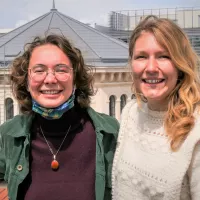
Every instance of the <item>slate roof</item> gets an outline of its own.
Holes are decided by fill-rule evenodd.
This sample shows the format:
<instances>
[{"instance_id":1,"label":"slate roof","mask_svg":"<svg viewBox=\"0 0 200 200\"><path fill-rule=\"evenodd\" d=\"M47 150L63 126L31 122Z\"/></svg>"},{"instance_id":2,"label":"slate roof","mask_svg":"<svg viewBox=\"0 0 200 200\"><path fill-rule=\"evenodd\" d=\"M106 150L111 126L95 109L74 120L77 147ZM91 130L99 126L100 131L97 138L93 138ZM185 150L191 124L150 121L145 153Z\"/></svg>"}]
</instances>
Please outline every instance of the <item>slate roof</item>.
<instances>
[{"instance_id":1,"label":"slate roof","mask_svg":"<svg viewBox=\"0 0 200 200\"><path fill-rule=\"evenodd\" d=\"M115 39L110 36L106 35L91 27L72 18L61 13L55 8L55 5L53 1L53 6L51 10L47 13L8 33L0 37L0 58L1 64L12 59L23 51L24 44L31 41L36 35L42 36L48 33L53 33L62 34L66 36L72 43L82 51L85 60L87 64L97 66L115 66L119 65L126 64L128 59L128 45L120 40Z\"/></svg>"}]
</instances>

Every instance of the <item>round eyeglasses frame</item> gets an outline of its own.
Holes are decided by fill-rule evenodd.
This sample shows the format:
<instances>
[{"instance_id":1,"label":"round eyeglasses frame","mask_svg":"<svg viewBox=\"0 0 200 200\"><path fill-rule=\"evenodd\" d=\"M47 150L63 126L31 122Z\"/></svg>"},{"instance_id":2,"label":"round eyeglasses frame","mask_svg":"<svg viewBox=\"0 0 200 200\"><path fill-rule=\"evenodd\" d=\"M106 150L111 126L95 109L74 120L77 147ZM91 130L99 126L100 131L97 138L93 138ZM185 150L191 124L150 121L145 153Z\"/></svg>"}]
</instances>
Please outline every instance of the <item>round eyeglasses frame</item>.
<instances>
[{"instance_id":1,"label":"round eyeglasses frame","mask_svg":"<svg viewBox=\"0 0 200 200\"><path fill-rule=\"evenodd\" d=\"M29 75L31 79L37 82L41 82L45 80L48 75L50 74L54 75L55 78L59 81L67 81L71 74L71 70L72 72L73 70L74 69L68 66L64 66L68 68L66 69L69 69L69 73L62 72L58 72L54 69L50 71L47 67L44 71L33 72L33 69L31 68L27 69L29 70Z\"/></svg>"}]
</instances>

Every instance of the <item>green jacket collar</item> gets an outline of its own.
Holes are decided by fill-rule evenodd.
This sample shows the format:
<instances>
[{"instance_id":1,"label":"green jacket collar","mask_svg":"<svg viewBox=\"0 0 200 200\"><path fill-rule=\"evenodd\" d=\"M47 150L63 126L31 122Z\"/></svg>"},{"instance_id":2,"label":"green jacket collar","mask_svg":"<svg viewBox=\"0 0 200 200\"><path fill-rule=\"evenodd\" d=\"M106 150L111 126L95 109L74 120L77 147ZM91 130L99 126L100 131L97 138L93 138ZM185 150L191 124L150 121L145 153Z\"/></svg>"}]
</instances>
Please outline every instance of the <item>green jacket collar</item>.
<instances>
[{"instance_id":1,"label":"green jacket collar","mask_svg":"<svg viewBox=\"0 0 200 200\"><path fill-rule=\"evenodd\" d=\"M87 110L89 115L91 118L93 123L96 130L102 132L112 134L116 136L117 138L118 129L116 132L116 128L117 127L113 126L113 120L117 121L117 120L109 116L102 113L99 113L95 111L95 110L90 107ZM105 117L106 116L108 117Z\"/></svg>"},{"instance_id":2,"label":"green jacket collar","mask_svg":"<svg viewBox=\"0 0 200 200\"><path fill-rule=\"evenodd\" d=\"M8 123L12 123L12 129L9 128L8 131L8 135L10 135L10 136L18 138L19 137L23 137L27 136L30 132L30 127L31 127L34 116L34 114L30 114L28 115L18 115L14 117L14 121L15 123L12 122L12 120L7 122ZM11 127L8 125L7 123L7 127ZM21 118L21 120L18 119Z\"/></svg>"},{"instance_id":3,"label":"green jacket collar","mask_svg":"<svg viewBox=\"0 0 200 200\"><path fill-rule=\"evenodd\" d=\"M6 125L8 123L12 123L12 129L8 129L8 135L18 138L19 137L26 137L30 132L30 127L31 127L34 116L34 114L31 114L27 115L18 115L14 117L15 124L14 122L13 124L13 120L7 121ZM86 109L94 125L96 131L106 133L112 134L117 137L117 134L116 127L113 126L113 121L114 119L110 117L106 117L105 119L105 114L99 113L90 107ZM17 119L20 118L21 118L21 120ZM6 127L10 127L9 125Z\"/></svg>"}]
</instances>

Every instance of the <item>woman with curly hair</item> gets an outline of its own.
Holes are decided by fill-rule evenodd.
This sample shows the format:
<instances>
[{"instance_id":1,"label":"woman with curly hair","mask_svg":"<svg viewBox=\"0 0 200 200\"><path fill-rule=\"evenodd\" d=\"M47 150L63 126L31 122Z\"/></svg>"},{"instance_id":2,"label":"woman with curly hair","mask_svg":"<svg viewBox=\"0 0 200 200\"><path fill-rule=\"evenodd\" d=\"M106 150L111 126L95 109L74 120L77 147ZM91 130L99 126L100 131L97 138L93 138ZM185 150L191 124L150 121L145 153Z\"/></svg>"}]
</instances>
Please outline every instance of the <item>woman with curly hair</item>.
<instances>
[{"instance_id":1,"label":"woman with curly hair","mask_svg":"<svg viewBox=\"0 0 200 200\"><path fill-rule=\"evenodd\" d=\"M200 87L197 68L198 58L194 52L187 37L181 29L175 23L168 19L164 19L153 16L149 16L142 21L138 25L134 30L130 39L129 49L130 63L132 68L133 80L133 89L136 99L126 105L123 111L117 147L114 160L112 181L113 187L113 200L133 200L131 199L143 200L200 200L200 118L199 114L200 102Z\"/></svg>"},{"instance_id":2,"label":"woman with curly hair","mask_svg":"<svg viewBox=\"0 0 200 200\"><path fill-rule=\"evenodd\" d=\"M91 200L111 200L111 168L118 130L118 122L109 116L95 112L90 106L90 97L94 95L93 84L93 77L89 67L85 65L80 50L72 46L70 42L63 36L55 35L49 35L43 38L37 37L30 43L26 45L24 53L13 61L11 75L11 83L13 93L19 103L22 115L15 116L12 120L6 122L0 128L0 179L4 179L7 183L9 198L13 200L34 200L38 199L59 200L70 200L74 199Z\"/></svg>"}]
</instances>

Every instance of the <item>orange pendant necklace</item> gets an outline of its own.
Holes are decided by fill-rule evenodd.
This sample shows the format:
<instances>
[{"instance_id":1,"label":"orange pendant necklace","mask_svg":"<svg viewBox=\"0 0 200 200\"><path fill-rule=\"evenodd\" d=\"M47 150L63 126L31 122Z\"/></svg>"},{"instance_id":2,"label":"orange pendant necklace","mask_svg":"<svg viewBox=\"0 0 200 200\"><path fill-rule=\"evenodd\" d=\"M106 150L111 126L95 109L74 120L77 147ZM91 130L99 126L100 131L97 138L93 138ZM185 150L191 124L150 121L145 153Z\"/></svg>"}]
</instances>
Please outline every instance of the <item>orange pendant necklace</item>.
<instances>
[{"instance_id":1,"label":"orange pendant necklace","mask_svg":"<svg viewBox=\"0 0 200 200\"><path fill-rule=\"evenodd\" d=\"M59 162L57 161L56 157L62 146L68 134L71 127L71 125L70 125L65 136L64 137L64 138L55 154L54 153L50 145L45 136L41 127L40 125L40 128L41 132L45 140L45 141L47 144L50 151L53 156L53 161L52 159L51 166L52 170L58 170L59 166Z\"/></svg>"}]
</instances>

